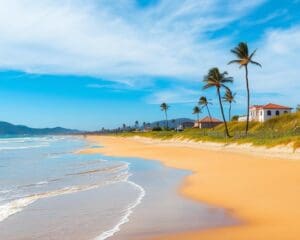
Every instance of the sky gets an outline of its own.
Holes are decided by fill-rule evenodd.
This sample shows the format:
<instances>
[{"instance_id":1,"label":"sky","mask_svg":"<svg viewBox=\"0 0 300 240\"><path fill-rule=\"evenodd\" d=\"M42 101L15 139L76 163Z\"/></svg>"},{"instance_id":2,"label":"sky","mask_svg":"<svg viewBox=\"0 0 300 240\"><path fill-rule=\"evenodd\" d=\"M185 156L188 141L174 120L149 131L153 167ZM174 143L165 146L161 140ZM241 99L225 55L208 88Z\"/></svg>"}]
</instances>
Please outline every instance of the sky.
<instances>
[{"instance_id":1,"label":"sky","mask_svg":"<svg viewBox=\"0 0 300 240\"><path fill-rule=\"evenodd\" d=\"M52 127L59 126L84 130L93 130L118 127L124 124L132 126L137 119L140 123L149 122L165 118L159 107L162 102L170 104L169 119L182 117L195 118L192 111L200 96L206 95L212 102L211 111L215 117L221 118L215 90L202 91L203 77L211 67L219 67L221 71L226 71L234 78L234 82L230 87L236 94L236 102L233 106L233 114L242 115L246 113L246 96L244 70L235 65L226 64L235 57L229 51L243 40L248 43L250 51L257 50L254 60L262 63L262 68L250 65L249 74L252 104L265 104L270 102L295 107L299 102L300 76L300 0L294 0L125 0L40 0L0 0L0 120L37 127ZM200 116L206 116L205 110Z\"/></svg>"}]
</instances>

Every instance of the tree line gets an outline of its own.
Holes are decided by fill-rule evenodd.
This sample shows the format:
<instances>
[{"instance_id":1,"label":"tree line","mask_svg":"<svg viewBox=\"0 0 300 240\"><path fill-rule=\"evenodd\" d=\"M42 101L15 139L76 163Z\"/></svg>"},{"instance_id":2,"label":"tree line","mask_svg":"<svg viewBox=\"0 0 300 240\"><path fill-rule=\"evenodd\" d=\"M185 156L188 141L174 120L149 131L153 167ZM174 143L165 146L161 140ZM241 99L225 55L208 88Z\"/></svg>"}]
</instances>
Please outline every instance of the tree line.
<instances>
[{"instance_id":1,"label":"tree line","mask_svg":"<svg viewBox=\"0 0 300 240\"><path fill-rule=\"evenodd\" d=\"M226 71L220 71L218 67L214 67L209 69L207 75L204 76L203 80L204 86L201 88L204 90L212 88L216 88L216 93L219 104L220 109L224 124L226 135L227 137L231 137L226 120L223 106L223 102L227 102L229 105L228 115L231 120L231 106L235 101L236 92L234 94L228 86L228 84L232 84L234 80ZM251 64L262 67L260 63L253 60L253 58L257 50L255 50L251 53L249 53L248 46L246 42L240 42L237 46L230 50L231 52L236 58L227 64L237 64L240 68L244 68L245 72L245 78L247 97L247 117L246 121L245 134L248 135L249 123L250 94L249 80L248 65ZM197 121L199 121L199 115L204 107L205 108L212 123L212 119L209 107L212 103L208 100L206 96L201 96L198 102L198 106L193 107L193 114L197 114ZM169 107L168 103L163 103L159 106L165 115L167 130L168 128L168 116L167 114ZM221 96L224 89L225 91L224 96Z\"/></svg>"}]
</instances>

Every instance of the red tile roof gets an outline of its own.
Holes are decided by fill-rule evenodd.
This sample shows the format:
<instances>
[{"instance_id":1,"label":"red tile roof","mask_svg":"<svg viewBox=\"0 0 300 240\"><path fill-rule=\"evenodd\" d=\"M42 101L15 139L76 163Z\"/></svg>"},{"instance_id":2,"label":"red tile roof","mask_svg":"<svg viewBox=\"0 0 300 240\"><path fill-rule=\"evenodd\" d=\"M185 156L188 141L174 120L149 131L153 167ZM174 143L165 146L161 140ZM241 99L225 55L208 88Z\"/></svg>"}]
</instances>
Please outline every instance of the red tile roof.
<instances>
[{"instance_id":1,"label":"red tile roof","mask_svg":"<svg viewBox=\"0 0 300 240\"><path fill-rule=\"evenodd\" d=\"M216 123L220 123L224 122L220 120L212 117L210 120L210 117L206 116L208 117L205 117L198 121L201 123L208 123L212 122Z\"/></svg>"},{"instance_id":2,"label":"red tile roof","mask_svg":"<svg viewBox=\"0 0 300 240\"><path fill-rule=\"evenodd\" d=\"M293 109L290 107L284 106L276 104L270 103L269 103L265 105L254 105L249 108L253 108L266 109Z\"/></svg>"}]
</instances>

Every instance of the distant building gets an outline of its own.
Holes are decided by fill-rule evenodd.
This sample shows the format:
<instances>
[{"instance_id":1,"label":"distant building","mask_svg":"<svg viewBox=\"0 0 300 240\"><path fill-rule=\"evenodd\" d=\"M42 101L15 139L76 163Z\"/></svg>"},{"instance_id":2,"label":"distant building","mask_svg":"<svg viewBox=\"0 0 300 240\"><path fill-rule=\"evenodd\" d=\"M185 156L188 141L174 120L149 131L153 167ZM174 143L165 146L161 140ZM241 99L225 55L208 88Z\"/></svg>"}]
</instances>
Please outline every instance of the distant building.
<instances>
[{"instance_id":1,"label":"distant building","mask_svg":"<svg viewBox=\"0 0 300 240\"><path fill-rule=\"evenodd\" d=\"M194 124L194 128L212 128L218 126L218 125L223 123L224 122L220 120L215 118L211 118L207 116L208 117L205 117L200 120L195 122Z\"/></svg>"},{"instance_id":2,"label":"distant building","mask_svg":"<svg viewBox=\"0 0 300 240\"><path fill-rule=\"evenodd\" d=\"M194 126L194 122L188 121L184 121L186 122L182 122L181 124L184 129L187 128L192 128Z\"/></svg>"},{"instance_id":3,"label":"distant building","mask_svg":"<svg viewBox=\"0 0 300 240\"><path fill-rule=\"evenodd\" d=\"M182 131L187 128L191 128L194 127L194 122L188 121L184 122L183 122L176 127L175 130L178 131Z\"/></svg>"},{"instance_id":4,"label":"distant building","mask_svg":"<svg viewBox=\"0 0 300 240\"><path fill-rule=\"evenodd\" d=\"M239 122L243 122L247 121L247 116L245 115L241 116L239 116L238 119Z\"/></svg>"},{"instance_id":5,"label":"distant building","mask_svg":"<svg viewBox=\"0 0 300 240\"><path fill-rule=\"evenodd\" d=\"M292 108L290 107L269 103L270 104L262 105L254 105L250 107L249 120L249 121L253 121L264 122L269 119L275 116L278 116L283 114L290 113L292 110ZM246 121L248 117L244 116L240 116L242 117L239 117L238 121Z\"/></svg>"}]
</instances>

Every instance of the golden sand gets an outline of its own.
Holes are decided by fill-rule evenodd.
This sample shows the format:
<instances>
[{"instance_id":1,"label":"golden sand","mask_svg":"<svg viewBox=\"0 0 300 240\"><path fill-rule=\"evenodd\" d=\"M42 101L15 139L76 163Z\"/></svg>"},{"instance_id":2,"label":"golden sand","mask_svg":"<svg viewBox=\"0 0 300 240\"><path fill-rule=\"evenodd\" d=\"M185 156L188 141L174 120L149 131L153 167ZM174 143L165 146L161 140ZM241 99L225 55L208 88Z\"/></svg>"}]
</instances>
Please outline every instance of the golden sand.
<instances>
[{"instance_id":1,"label":"golden sand","mask_svg":"<svg viewBox=\"0 0 300 240\"><path fill-rule=\"evenodd\" d=\"M300 240L300 161L274 158L238 152L208 150L199 148L174 145L165 145L155 141L142 142L138 139L115 137L101 137L89 136L89 140L100 143L105 148L95 148L82 151L84 153L93 153L97 152L112 156L139 157L147 159L158 160L170 167L190 170L194 173L186 178L181 188L181 193L193 199L226 208L229 213L241 220L242 224L230 227L219 228L196 232L156 237L160 240L265 240Z\"/></svg>"}]
</instances>

